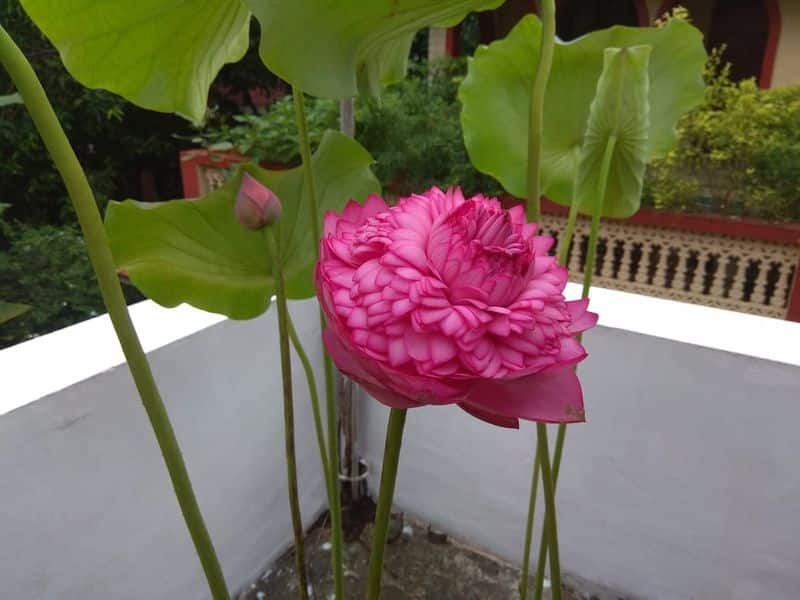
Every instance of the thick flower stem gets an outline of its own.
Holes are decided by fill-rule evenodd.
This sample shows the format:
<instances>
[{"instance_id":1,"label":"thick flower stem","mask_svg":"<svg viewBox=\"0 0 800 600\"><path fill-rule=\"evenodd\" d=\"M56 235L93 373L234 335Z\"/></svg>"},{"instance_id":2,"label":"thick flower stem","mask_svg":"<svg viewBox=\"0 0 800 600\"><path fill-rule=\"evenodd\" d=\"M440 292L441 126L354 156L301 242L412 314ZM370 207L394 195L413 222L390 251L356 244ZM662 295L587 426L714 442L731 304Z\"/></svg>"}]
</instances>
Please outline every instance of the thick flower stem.
<instances>
[{"instance_id":1,"label":"thick flower stem","mask_svg":"<svg viewBox=\"0 0 800 600\"><path fill-rule=\"evenodd\" d=\"M298 336L290 314L287 321L290 339L303 366L309 392L314 422L315 432L317 439L322 469L326 485L326 491L330 499L329 480L328 475L329 471L326 447L321 415L317 385L313 367L303 346Z\"/></svg>"},{"instance_id":2,"label":"thick flower stem","mask_svg":"<svg viewBox=\"0 0 800 600\"><path fill-rule=\"evenodd\" d=\"M550 462L547 427L544 423L537 423L538 448L537 452L540 456L543 493L545 502L545 512L543 534L548 540L550 563L551 591L553 600L561 600L561 579L557 527L557 521L555 501L555 486ZM540 569L537 573L536 582L536 588L543 587L544 569Z\"/></svg>"},{"instance_id":3,"label":"thick flower stem","mask_svg":"<svg viewBox=\"0 0 800 600\"><path fill-rule=\"evenodd\" d=\"M597 198L592 217L582 289L582 298L588 297L595 268L597 244L599 235L600 221L603 209L611 161L616 144L616 136L611 136L607 143L602 161L597 193ZM559 424L552 466L554 494L557 484L566 432L566 424ZM565 236L562 244L559 249L559 263L564 265L574 230L574 221L577 214L577 202L573 201L570 210ZM547 545L545 541L549 534L546 523L540 542L537 566L538 572L543 571L547 555ZM541 600L543 590L537 579L534 600ZM573 224L570 230L570 220Z\"/></svg>"},{"instance_id":4,"label":"thick flower stem","mask_svg":"<svg viewBox=\"0 0 800 600\"><path fill-rule=\"evenodd\" d=\"M519 592L520 600L525 600L527 596L530 556L533 528L533 516L535 512L540 464L538 450L534 458L534 463L531 481L528 511L528 519L526 525L526 531L522 567L522 571L519 586Z\"/></svg>"},{"instance_id":5,"label":"thick flower stem","mask_svg":"<svg viewBox=\"0 0 800 600\"><path fill-rule=\"evenodd\" d=\"M34 71L25 57L4 29L0 25L0 61L8 72L24 102L39 133L63 180L77 215L102 296L165 462L180 508L202 566L214 600L228 600L229 596L224 576L194 493L185 463L167 412L154 380L150 367L129 315L105 232L95 199L86 177Z\"/></svg>"},{"instance_id":6,"label":"thick flower stem","mask_svg":"<svg viewBox=\"0 0 800 600\"><path fill-rule=\"evenodd\" d=\"M342 600L344 596L343 585L343 545L341 503L339 479L339 442L333 366L329 356L324 352L324 360L328 446L327 454L328 462L328 470L326 474L329 496L329 507L331 526L331 558L334 581L335 600ZM321 232L320 228L321 218L315 189L311 157L311 151L302 90L293 85L292 91L293 101L304 174L305 191L309 199L313 236L317 253ZM325 327L324 317L320 311L320 327Z\"/></svg>"},{"instance_id":7,"label":"thick flower stem","mask_svg":"<svg viewBox=\"0 0 800 600\"><path fill-rule=\"evenodd\" d=\"M541 173L541 163L543 140L544 118L544 104L547 84L551 70L555 40L555 0L542 0L541 5L543 27L542 32L539 59L532 89L530 107L528 145L527 209L529 220L536 222L540 221Z\"/></svg>"},{"instance_id":8,"label":"thick flower stem","mask_svg":"<svg viewBox=\"0 0 800 600\"><path fill-rule=\"evenodd\" d=\"M555 0L541 0L541 15L543 24L539 57L532 90L529 111L527 182L527 213L530 221L537 222L541 219L541 170L544 122L544 105L547 85L551 69L555 43L556 19L556 11ZM527 576L529 565L533 523L534 522L539 461L538 456L534 459L534 469L532 475L530 500L526 528L526 535L523 554L523 572L519 587L521 600L525 599L527 591Z\"/></svg>"},{"instance_id":9,"label":"thick flower stem","mask_svg":"<svg viewBox=\"0 0 800 600\"><path fill-rule=\"evenodd\" d=\"M386 544L388 537L388 530L392 503L394 492L403 432L406 416L406 409L391 409L387 429L379 494L373 530L373 538L369 564L367 591L367 600L378 600L380 596L384 554Z\"/></svg>"},{"instance_id":10,"label":"thick flower stem","mask_svg":"<svg viewBox=\"0 0 800 600\"><path fill-rule=\"evenodd\" d=\"M290 331L288 310L284 285L284 278L278 254L274 252L275 266L276 299L281 363L283 397L285 446L288 492L295 545L295 566L298 588L298 599L308 600L308 584L306 571L304 545L304 533L300 511L296 463L291 362L289 343ZM275 247L280 247L276 242Z\"/></svg>"}]
</instances>

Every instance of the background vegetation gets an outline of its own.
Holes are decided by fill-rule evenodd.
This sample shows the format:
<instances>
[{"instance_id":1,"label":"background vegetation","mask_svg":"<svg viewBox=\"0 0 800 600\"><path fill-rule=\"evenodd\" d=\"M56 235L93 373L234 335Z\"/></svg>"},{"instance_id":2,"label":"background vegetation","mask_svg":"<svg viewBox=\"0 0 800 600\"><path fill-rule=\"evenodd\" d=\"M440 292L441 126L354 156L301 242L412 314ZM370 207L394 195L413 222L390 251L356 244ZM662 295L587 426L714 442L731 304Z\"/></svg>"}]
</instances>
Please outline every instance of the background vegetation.
<instances>
[{"instance_id":1,"label":"background vegetation","mask_svg":"<svg viewBox=\"0 0 800 600\"><path fill-rule=\"evenodd\" d=\"M649 170L644 199L653 207L679 211L708 212L773 220L800 220L800 84L765 90L759 89L752 79L734 83L729 78L729 66L724 61L724 49L712 52L707 69L706 101L701 107L685 116L679 125L680 145L664 159L653 164Z\"/></svg>"},{"instance_id":2,"label":"background vegetation","mask_svg":"<svg viewBox=\"0 0 800 600\"><path fill-rule=\"evenodd\" d=\"M197 145L223 150L232 149L265 163L292 165L299 163L294 115L287 85L265 71L257 54L258 26L253 24L250 50L242 62L224 67L212 90L208 119L203 129L194 129L178 117L142 110L111 94L81 87L64 69L55 50L28 19L16 2L0 4L0 19L32 61L91 180L102 209L108 198L168 199L181 196L178 150ZM708 212L776 220L800 220L800 85L761 91L753 81L731 82L723 51L715 52L708 63L706 103L680 121L678 149L648 168L644 204L671 211ZM0 300L33 305L31 312L0 327L0 348L99 314L103 308L67 196L22 105L0 103L0 202L8 206L0 214ZM357 138L376 158L374 170L389 194L402 195L436 186L460 185L467 193L502 194L499 183L471 167L463 142L457 88L466 71L465 58L427 64L427 32L422 32L414 42L409 78L385 91L380 101L359 99L356 104ZM316 144L326 128L338 128L339 103L309 98L307 102L311 139ZM477 19L472 15L462 26L461 51L470 55L478 43ZM15 91L4 73L0 72L0 97ZM130 301L139 298L134 290L128 290Z\"/></svg>"},{"instance_id":3,"label":"background vegetation","mask_svg":"<svg viewBox=\"0 0 800 600\"><path fill-rule=\"evenodd\" d=\"M466 71L466 59L440 61L430 65L425 61L412 61L408 79L386 89L379 99L358 99L356 106L356 138L375 158L374 170L385 189L400 195L426 189L433 185L444 186L459 185L468 193L502 194L502 188L494 179L475 170L469 162L460 127L460 104L457 98L458 86ZM255 160L273 164L299 164L296 131L291 98L286 96L259 111L234 115L216 114L193 140L215 150L234 150ZM312 146L317 144L326 128L339 128L339 104L330 100L310 98L306 102Z\"/></svg>"}]
</instances>

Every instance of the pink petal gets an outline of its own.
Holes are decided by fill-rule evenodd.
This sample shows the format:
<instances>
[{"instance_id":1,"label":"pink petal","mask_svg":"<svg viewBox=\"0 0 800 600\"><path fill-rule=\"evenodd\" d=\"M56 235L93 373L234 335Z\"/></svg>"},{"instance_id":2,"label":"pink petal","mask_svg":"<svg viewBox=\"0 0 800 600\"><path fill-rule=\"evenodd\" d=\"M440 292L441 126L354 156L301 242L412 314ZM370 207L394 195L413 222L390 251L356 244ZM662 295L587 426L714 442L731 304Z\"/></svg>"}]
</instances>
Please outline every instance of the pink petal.
<instances>
[{"instance_id":1,"label":"pink petal","mask_svg":"<svg viewBox=\"0 0 800 600\"><path fill-rule=\"evenodd\" d=\"M340 338L335 334L331 328L326 328L322 334L324 345L334 363L341 371L360 384L374 397L384 404L393 408L412 408L420 405L409 398L404 397L383 386L373 377L367 371L357 357L355 352L348 350ZM370 359L365 358L368 362Z\"/></svg>"},{"instance_id":2,"label":"pink petal","mask_svg":"<svg viewBox=\"0 0 800 600\"><path fill-rule=\"evenodd\" d=\"M483 380L470 391L465 403L473 408L510 418L518 418L547 423L562 423L583 422L585 418L582 393L579 381L572 368L568 367L553 371L535 374L512 380Z\"/></svg>"},{"instance_id":3,"label":"pink petal","mask_svg":"<svg viewBox=\"0 0 800 600\"><path fill-rule=\"evenodd\" d=\"M331 210L325 212L323 220L323 233L324 237L336 234L336 224L340 218L338 214Z\"/></svg>"},{"instance_id":4,"label":"pink petal","mask_svg":"<svg viewBox=\"0 0 800 600\"><path fill-rule=\"evenodd\" d=\"M474 405L465 402L458 405L458 406L469 414L488 423L501 427L517 429L519 428L519 423L518 419L497 414Z\"/></svg>"},{"instance_id":5,"label":"pink petal","mask_svg":"<svg viewBox=\"0 0 800 600\"><path fill-rule=\"evenodd\" d=\"M450 339L444 336L434 335L430 337L431 359L436 366L448 362L457 355L457 347Z\"/></svg>"},{"instance_id":6,"label":"pink petal","mask_svg":"<svg viewBox=\"0 0 800 600\"><path fill-rule=\"evenodd\" d=\"M596 325L598 319L598 315L587 310L589 302L588 298L580 300L565 302L571 321L568 331L572 334L576 334L586 330Z\"/></svg>"},{"instance_id":7,"label":"pink petal","mask_svg":"<svg viewBox=\"0 0 800 600\"><path fill-rule=\"evenodd\" d=\"M583 346L575 338L567 337L560 340L560 348L556 359L558 363L562 365L575 364L584 359L587 355L587 353Z\"/></svg>"}]
</instances>

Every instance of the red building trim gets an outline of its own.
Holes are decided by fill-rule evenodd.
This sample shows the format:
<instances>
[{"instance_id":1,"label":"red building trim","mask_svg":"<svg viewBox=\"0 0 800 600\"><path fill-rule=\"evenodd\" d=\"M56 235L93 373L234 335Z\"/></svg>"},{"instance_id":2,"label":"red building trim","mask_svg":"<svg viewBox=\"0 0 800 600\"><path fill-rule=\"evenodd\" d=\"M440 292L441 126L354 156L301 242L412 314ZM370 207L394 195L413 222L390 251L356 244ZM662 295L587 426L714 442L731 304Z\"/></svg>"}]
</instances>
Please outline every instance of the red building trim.
<instances>
[{"instance_id":1,"label":"red building trim","mask_svg":"<svg viewBox=\"0 0 800 600\"><path fill-rule=\"evenodd\" d=\"M785 244L800 246L800 223L776 223L752 219L688 213L675 213L642 208L633 217L621 220L633 224L683 230L700 233L712 233L734 237ZM567 216L569 209L544 198L542 202L542 212Z\"/></svg>"},{"instance_id":2,"label":"red building trim","mask_svg":"<svg viewBox=\"0 0 800 600\"><path fill-rule=\"evenodd\" d=\"M650 26L652 24L646 0L636 0L636 7L637 15L639 22L639 26L646 27Z\"/></svg>"},{"instance_id":3,"label":"red building trim","mask_svg":"<svg viewBox=\"0 0 800 600\"><path fill-rule=\"evenodd\" d=\"M460 24L454 27L448 28L446 32L445 51L448 56L453 58L459 56L460 52Z\"/></svg>"},{"instance_id":4,"label":"red building trim","mask_svg":"<svg viewBox=\"0 0 800 600\"><path fill-rule=\"evenodd\" d=\"M758 82L760 87L765 89L771 87L775 61L781 30L781 22L780 9L778 0L764 0L768 21L768 31L761 71Z\"/></svg>"},{"instance_id":5,"label":"red building trim","mask_svg":"<svg viewBox=\"0 0 800 600\"><path fill-rule=\"evenodd\" d=\"M202 195L202 188L200 178L202 174L201 167L205 166L225 169L236 163L247 162L247 158L235 152L220 152L203 149L180 150L179 156L183 193L185 198L196 198Z\"/></svg>"}]
</instances>

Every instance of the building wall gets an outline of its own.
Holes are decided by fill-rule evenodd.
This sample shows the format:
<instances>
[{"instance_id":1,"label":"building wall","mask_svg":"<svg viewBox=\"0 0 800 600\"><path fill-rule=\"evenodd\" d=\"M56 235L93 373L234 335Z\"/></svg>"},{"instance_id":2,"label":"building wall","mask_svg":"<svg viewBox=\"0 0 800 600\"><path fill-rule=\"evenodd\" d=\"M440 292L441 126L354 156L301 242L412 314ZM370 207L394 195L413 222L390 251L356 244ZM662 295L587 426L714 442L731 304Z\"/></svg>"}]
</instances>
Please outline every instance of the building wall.
<instances>
[{"instance_id":1,"label":"building wall","mask_svg":"<svg viewBox=\"0 0 800 600\"><path fill-rule=\"evenodd\" d=\"M783 85L800 83L800 3L795 0L779 0L781 28L773 71L772 87Z\"/></svg>"},{"instance_id":2,"label":"building wall","mask_svg":"<svg viewBox=\"0 0 800 600\"><path fill-rule=\"evenodd\" d=\"M774 60L770 87L800 83L800 34L800 3L796 0L767 0L771 3L774 3L777 8L780 29L778 33L778 42ZM646 0L651 20L660 16L661 7L665 4L664 0ZM692 15L696 22L700 23L697 19L708 19L703 15L698 16L696 9ZM678 1L677 4L687 4ZM711 1L707 5L711 7Z\"/></svg>"},{"instance_id":3,"label":"building wall","mask_svg":"<svg viewBox=\"0 0 800 600\"><path fill-rule=\"evenodd\" d=\"M209 593L152 432L106 316L0 351L0 598L42 600L152 600L209 598ZM232 593L253 581L265 567L292 543L285 474L281 383L274 310L254 321L234 322L185 307L167 311L148 302L134 306L133 315L173 421L198 498ZM294 366L297 453L301 503L305 524L313 522L326 502L305 380L298 362ZM292 303L293 317L318 372L322 372L317 304L312 301Z\"/></svg>"},{"instance_id":4,"label":"building wall","mask_svg":"<svg viewBox=\"0 0 800 600\"><path fill-rule=\"evenodd\" d=\"M578 369L585 391L588 423L569 426L558 490L559 529L562 563L564 570L621 592L627 597L653 600L720 599L745 600L795 600L800 590L800 474L797 451L797 423L800 419L800 350L796 346L800 324L597 289L591 294L602 325L585 334L589 357ZM395 498L397 509L420 516L446 532L518 563L521 559L536 428L528 422L518 432L490 426L451 406L411 409L407 418ZM371 469L370 490L377 490L387 414L385 407L368 398L363 404L364 449ZM541 516L543 504L540 491L537 512ZM770 355L767 345L780 351Z\"/></svg>"},{"instance_id":5,"label":"building wall","mask_svg":"<svg viewBox=\"0 0 800 600\"><path fill-rule=\"evenodd\" d=\"M659 13L660 8L664 0L646 0L647 7L648 9L651 22L660 16Z\"/></svg>"}]
</instances>

